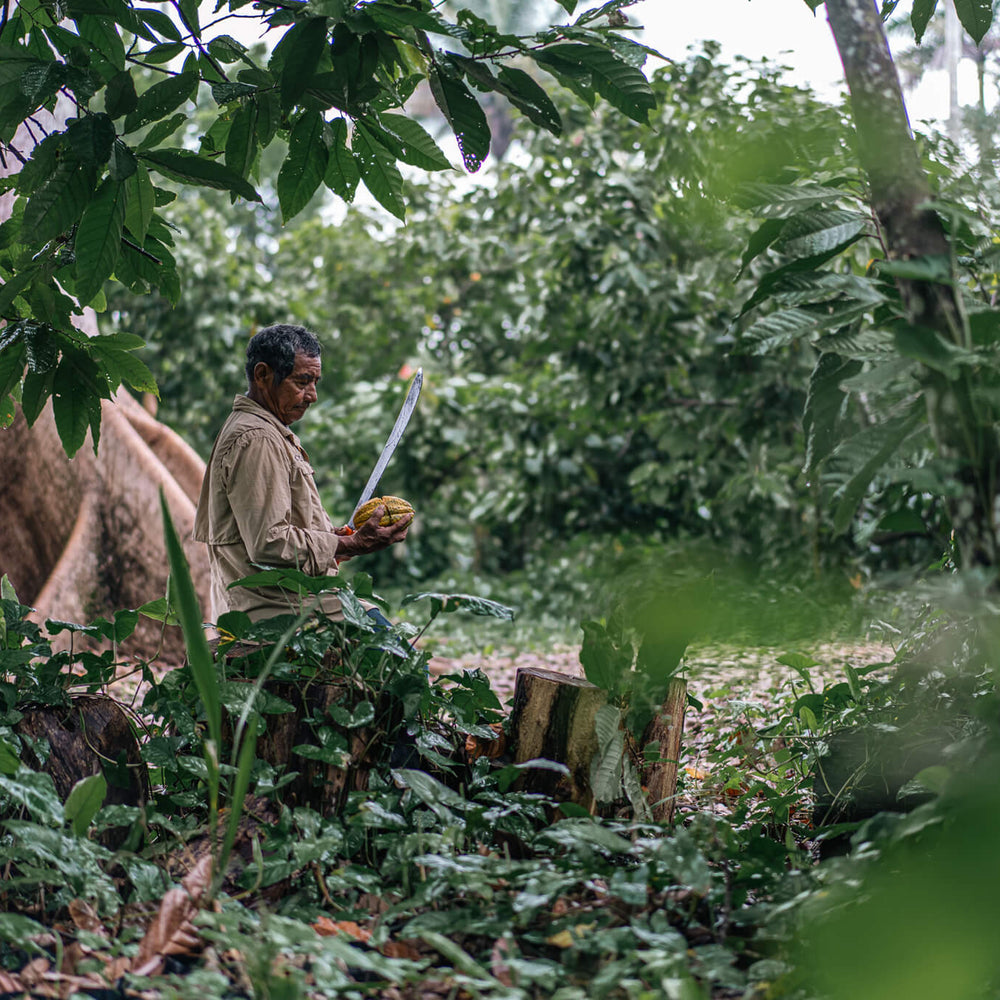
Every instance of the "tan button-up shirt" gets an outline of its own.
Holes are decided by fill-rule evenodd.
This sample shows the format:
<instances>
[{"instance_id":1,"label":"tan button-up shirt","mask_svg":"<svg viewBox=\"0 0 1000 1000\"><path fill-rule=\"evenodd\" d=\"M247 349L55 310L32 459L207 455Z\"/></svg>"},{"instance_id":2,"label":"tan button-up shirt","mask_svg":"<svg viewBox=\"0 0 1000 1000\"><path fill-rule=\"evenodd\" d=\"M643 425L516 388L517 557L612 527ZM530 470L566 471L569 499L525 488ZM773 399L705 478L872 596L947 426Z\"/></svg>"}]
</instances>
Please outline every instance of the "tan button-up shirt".
<instances>
[{"instance_id":1,"label":"tan button-up shirt","mask_svg":"<svg viewBox=\"0 0 1000 1000\"><path fill-rule=\"evenodd\" d=\"M270 412L246 396L236 396L232 412L216 439L202 486L194 527L194 539L207 543L210 560L213 622L226 610L246 611L252 620L301 611L302 601L316 601L276 587L227 589L232 582L258 572L258 566L295 567L312 576L337 574L338 537L321 501L308 458L296 435ZM327 614L338 619L342 617L340 602L334 594L323 594L322 605Z\"/></svg>"}]
</instances>

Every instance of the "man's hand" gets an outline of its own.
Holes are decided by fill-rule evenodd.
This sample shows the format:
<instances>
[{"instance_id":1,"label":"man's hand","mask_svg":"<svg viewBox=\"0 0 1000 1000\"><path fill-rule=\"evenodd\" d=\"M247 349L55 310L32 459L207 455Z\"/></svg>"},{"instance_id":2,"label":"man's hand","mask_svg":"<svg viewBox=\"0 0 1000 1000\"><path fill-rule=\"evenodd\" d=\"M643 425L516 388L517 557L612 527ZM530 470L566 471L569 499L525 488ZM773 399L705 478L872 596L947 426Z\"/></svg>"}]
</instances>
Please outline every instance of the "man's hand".
<instances>
[{"instance_id":1,"label":"man's hand","mask_svg":"<svg viewBox=\"0 0 1000 1000\"><path fill-rule=\"evenodd\" d=\"M380 505L363 525L352 532L346 526L336 529L336 533L340 538L336 558L339 563L359 555L372 553L404 540L413 518L412 514L408 515L391 525L381 526L380 522L385 513L385 505Z\"/></svg>"}]
</instances>

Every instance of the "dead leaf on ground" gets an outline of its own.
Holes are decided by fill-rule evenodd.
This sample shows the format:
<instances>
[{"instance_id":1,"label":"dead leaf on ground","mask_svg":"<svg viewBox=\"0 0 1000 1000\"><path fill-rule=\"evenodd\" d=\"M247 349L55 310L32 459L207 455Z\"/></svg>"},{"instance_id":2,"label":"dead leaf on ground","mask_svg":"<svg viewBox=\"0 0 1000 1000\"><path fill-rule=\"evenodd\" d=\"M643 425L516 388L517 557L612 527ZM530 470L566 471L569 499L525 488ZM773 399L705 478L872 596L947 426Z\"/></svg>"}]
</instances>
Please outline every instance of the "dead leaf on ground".
<instances>
[{"instance_id":1,"label":"dead leaf on ground","mask_svg":"<svg viewBox=\"0 0 1000 1000\"><path fill-rule=\"evenodd\" d=\"M416 946L412 942L405 940L388 940L378 947L378 951L385 957L401 959L406 959L416 961L421 959L423 955Z\"/></svg>"},{"instance_id":2,"label":"dead leaf on ground","mask_svg":"<svg viewBox=\"0 0 1000 1000\"><path fill-rule=\"evenodd\" d=\"M508 961L512 954L512 943L507 937L500 937L495 942L491 952L490 965L491 974L506 987L510 988L514 986L513 978Z\"/></svg>"},{"instance_id":3,"label":"dead leaf on ground","mask_svg":"<svg viewBox=\"0 0 1000 1000\"><path fill-rule=\"evenodd\" d=\"M353 921L334 921L323 915L312 925L314 930L321 936L344 936L356 941L366 943L370 940L371 932Z\"/></svg>"},{"instance_id":4,"label":"dead leaf on ground","mask_svg":"<svg viewBox=\"0 0 1000 1000\"><path fill-rule=\"evenodd\" d=\"M80 899L72 899L68 905L69 912L74 924L78 929L107 936L107 932L94 907L87 901Z\"/></svg>"},{"instance_id":5,"label":"dead leaf on ground","mask_svg":"<svg viewBox=\"0 0 1000 1000\"><path fill-rule=\"evenodd\" d=\"M150 976L159 974L163 969L165 958L172 955L189 955L201 950L202 942L191 922L212 879L212 855L205 855L183 880L180 887L169 890L164 896L159 909L140 944L133 968L135 975Z\"/></svg>"}]
</instances>

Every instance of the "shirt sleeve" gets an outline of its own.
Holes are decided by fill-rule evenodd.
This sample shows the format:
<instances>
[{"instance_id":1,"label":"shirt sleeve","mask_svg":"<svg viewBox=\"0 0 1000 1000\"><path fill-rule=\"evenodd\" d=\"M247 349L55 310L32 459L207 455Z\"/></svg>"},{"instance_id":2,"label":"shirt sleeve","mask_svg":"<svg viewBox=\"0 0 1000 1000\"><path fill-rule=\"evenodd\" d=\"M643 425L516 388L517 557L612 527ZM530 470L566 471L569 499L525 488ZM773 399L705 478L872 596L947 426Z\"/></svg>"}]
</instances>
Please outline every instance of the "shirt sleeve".
<instances>
[{"instance_id":1,"label":"shirt sleeve","mask_svg":"<svg viewBox=\"0 0 1000 1000\"><path fill-rule=\"evenodd\" d=\"M293 525L293 477L309 475L291 462L285 444L264 434L243 435L227 457L225 482L230 505L250 561L272 566L292 566L310 575L331 575L337 572L336 553L340 541L325 513L312 518L312 527ZM306 487L315 493L315 485L310 482ZM321 509L317 492L314 503Z\"/></svg>"}]
</instances>

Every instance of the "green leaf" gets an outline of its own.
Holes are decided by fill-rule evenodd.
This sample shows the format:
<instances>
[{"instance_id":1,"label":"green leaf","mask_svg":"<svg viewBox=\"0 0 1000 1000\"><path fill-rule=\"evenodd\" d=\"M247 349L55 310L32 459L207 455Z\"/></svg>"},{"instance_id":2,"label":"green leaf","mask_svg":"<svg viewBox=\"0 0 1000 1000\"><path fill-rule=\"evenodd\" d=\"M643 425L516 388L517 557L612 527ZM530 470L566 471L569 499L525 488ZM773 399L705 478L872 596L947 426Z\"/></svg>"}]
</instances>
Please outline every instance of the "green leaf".
<instances>
[{"instance_id":1,"label":"green leaf","mask_svg":"<svg viewBox=\"0 0 1000 1000\"><path fill-rule=\"evenodd\" d=\"M114 73L125 69L125 50L121 35L113 20L107 17L88 15L77 19L77 29L80 37L86 41L99 70L105 78L110 79Z\"/></svg>"},{"instance_id":2,"label":"green leaf","mask_svg":"<svg viewBox=\"0 0 1000 1000\"><path fill-rule=\"evenodd\" d=\"M910 18L916 43L920 44L929 22L934 13L938 0L914 0Z\"/></svg>"},{"instance_id":3,"label":"green leaf","mask_svg":"<svg viewBox=\"0 0 1000 1000\"><path fill-rule=\"evenodd\" d=\"M816 205L834 203L844 198L844 191L815 184L791 185L781 185L758 183L750 183L742 186L735 199L738 205L756 215L774 218L788 218Z\"/></svg>"},{"instance_id":4,"label":"green leaf","mask_svg":"<svg viewBox=\"0 0 1000 1000\"><path fill-rule=\"evenodd\" d=\"M331 143L327 170L324 179L325 185L345 201L352 202L360 179L360 169L353 154L346 144L348 130L346 121L341 117L330 123Z\"/></svg>"},{"instance_id":5,"label":"green leaf","mask_svg":"<svg viewBox=\"0 0 1000 1000\"><path fill-rule=\"evenodd\" d=\"M834 514L834 529L837 534L845 533L850 524L858 505L872 481L904 442L925 420L923 401L918 398L906 414L867 429L838 447L836 454L847 459L848 467L859 469L837 493L838 501Z\"/></svg>"},{"instance_id":6,"label":"green leaf","mask_svg":"<svg viewBox=\"0 0 1000 1000\"><path fill-rule=\"evenodd\" d=\"M917 326L907 322L900 322L895 326L894 333L896 347L901 354L941 373L951 380L958 378L963 366L974 367L981 363L981 359L976 353L965 350L951 343L935 330L927 327Z\"/></svg>"},{"instance_id":7,"label":"green leaf","mask_svg":"<svg viewBox=\"0 0 1000 1000\"><path fill-rule=\"evenodd\" d=\"M450 163L435 141L418 122L404 115L399 115L386 112L379 117L379 123L388 135L397 141L397 148L393 150L398 158L409 164L429 170L442 170L451 169ZM367 122L359 122L359 125L366 128L370 127Z\"/></svg>"},{"instance_id":8,"label":"green leaf","mask_svg":"<svg viewBox=\"0 0 1000 1000\"><path fill-rule=\"evenodd\" d=\"M252 185L228 167L215 161L202 158L186 150L180 149L160 149L144 151L138 155L160 172L181 182L218 189L231 191L251 201L261 201L260 197Z\"/></svg>"},{"instance_id":9,"label":"green leaf","mask_svg":"<svg viewBox=\"0 0 1000 1000\"><path fill-rule=\"evenodd\" d=\"M0 774L11 775L17 772L20 765L20 761L14 748L4 740L0 740Z\"/></svg>"},{"instance_id":10,"label":"green leaf","mask_svg":"<svg viewBox=\"0 0 1000 1000\"><path fill-rule=\"evenodd\" d=\"M544 66L553 59L562 67L575 63L589 74L590 83L597 92L619 110L633 120L644 124L648 122L648 114L657 104L648 81L640 70L619 58L607 49L593 45L572 43L550 46L536 55L536 60Z\"/></svg>"},{"instance_id":11,"label":"green leaf","mask_svg":"<svg viewBox=\"0 0 1000 1000\"><path fill-rule=\"evenodd\" d=\"M579 655L586 679L592 684L606 691L615 690L621 681L624 673L632 667L632 651L619 648L613 643L604 626L597 621L585 621L580 624L584 635Z\"/></svg>"},{"instance_id":12,"label":"green leaf","mask_svg":"<svg viewBox=\"0 0 1000 1000\"><path fill-rule=\"evenodd\" d=\"M86 167L69 154L60 159L54 173L29 200L25 209L23 224L24 230L31 233L38 244L49 241L69 229L78 219L91 197L95 180L94 167Z\"/></svg>"},{"instance_id":13,"label":"green leaf","mask_svg":"<svg viewBox=\"0 0 1000 1000\"><path fill-rule=\"evenodd\" d=\"M231 125L226 140L224 157L226 165L241 177L247 176L256 156L257 150L257 136L256 132L258 111L256 102L248 102L239 106L233 116Z\"/></svg>"},{"instance_id":14,"label":"green leaf","mask_svg":"<svg viewBox=\"0 0 1000 1000\"><path fill-rule=\"evenodd\" d=\"M967 32L978 46L991 26L993 18L993 7L992 0L954 0L955 9L960 21Z\"/></svg>"},{"instance_id":15,"label":"green leaf","mask_svg":"<svg viewBox=\"0 0 1000 1000\"><path fill-rule=\"evenodd\" d=\"M109 789L104 774L99 772L76 782L65 801L65 816L71 823L73 833L80 838L85 838L92 821L103 804Z\"/></svg>"},{"instance_id":16,"label":"green leaf","mask_svg":"<svg viewBox=\"0 0 1000 1000\"><path fill-rule=\"evenodd\" d=\"M280 78L281 108L288 110L294 107L303 96L327 46L327 19L323 17L310 18L290 29L280 43L284 58Z\"/></svg>"},{"instance_id":17,"label":"green leaf","mask_svg":"<svg viewBox=\"0 0 1000 1000\"><path fill-rule=\"evenodd\" d=\"M513 621L515 616L514 609L483 597L459 593L423 592L406 595L400 603L400 607L427 598L431 599L435 616L440 612L449 613L464 609L476 615Z\"/></svg>"},{"instance_id":18,"label":"green leaf","mask_svg":"<svg viewBox=\"0 0 1000 1000\"><path fill-rule=\"evenodd\" d=\"M468 806L466 799L425 772L411 769L396 769L391 772L394 779L401 786L409 789L444 822L454 822L455 818L448 807L464 811Z\"/></svg>"},{"instance_id":19,"label":"green leaf","mask_svg":"<svg viewBox=\"0 0 1000 1000\"><path fill-rule=\"evenodd\" d=\"M848 397L841 387L843 381L861 370L862 362L844 358L833 353L822 353L810 378L802 425L807 437L805 468L807 474L813 473L822 461L832 452L838 441L838 428Z\"/></svg>"},{"instance_id":20,"label":"green leaf","mask_svg":"<svg viewBox=\"0 0 1000 1000\"><path fill-rule=\"evenodd\" d=\"M184 72L156 83L138 97L135 109L127 115L123 128L126 133L134 131L151 122L159 122L195 95L200 80L197 72Z\"/></svg>"},{"instance_id":21,"label":"green leaf","mask_svg":"<svg viewBox=\"0 0 1000 1000\"><path fill-rule=\"evenodd\" d=\"M59 798L52 778L48 773L28 771L22 768L14 775L0 774L0 791L22 806L37 820L52 826L62 826L64 819L64 810Z\"/></svg>"},{"instance_id":22,"label":"green leaf","mask_svg":"<svg viewBox=\"0 0 1000 1000\"><path fill-rule=\"evenodd\" d=\"M32 426L40 414L53 389L54 375L54 369L42 374L37 374L29 372L24 376L21 395L21 407L27 423Z\"/></svg>"},{"instance_id":23,"label":"green leaf","mask_svg":"<svg viewBox=\"0 0 1000 1000\"><path fill-rule=\"evenodd\" d=\"M375 199L392 214L401 220L405 218L405 203L402 196L403 181L395 162L380 143L375 142L370 136L361 129L355 128L352 144L352 151L363 182Z\"/></svg>"},{"instance_id":24,"label":"green leaf","mask_svg":"<svg viewBox=\"0 0 1000 1000\"><path fill-rule=\"evenodd\" d=\"M99 372L91 360L83 352L66 351L54 375L52 391L53 395L52 403L57 430L67 456L72 458L82 445L86 437L87 430L100 423L100 398L97 393L102 387L106 396L108 387L99 385ZM96 453L98 445L97 434L93 434L93 446Z\"/></svg>"},{"instance_id":25,"label":"green leaf","mask_svg":"<svg viewBox=\"0 0 1000 1000\"><path fill-rule=\"evenodd\" d=\"M164 493L161 488L160 499L166 546L170 570L170 591L177 610L185 640L189 669L205 709L209 735L216 748L221 747L221 703L218 679L202 625L201 611L187 561L169 511ZM217 796L218 772L210 767L210 781L213 785L213 794Z\"/></svg>"},{"instance_id":26,"label":"green leaf","mask_svg":"<svg viewBox=\"0 0 1000 1000\"><path fill-rule=\"evenodd\" d=\"M155 192L146 167L142 163L137 163L137 170L125 181L128 193L126 204L125 227L141 247L145 239L155 206Z\"/></svg>"},{"instance_id":27,"label":"green leaf","mask_svg":"<svg viewBox=\"0 0 1000 1000\"><path fill-rule=\"evenodd\" d=\"M774 249L788 257L802 258L820 255L834 250L838 252L866 232L869 222L868 218L858 213L841 210L818 210L804 212L789 219L785 222L780 235L774 243Z\"/></svg>"},{"instance_id":28,"label":"green leaf","mask_svg":"<svg viewBox=\"0 0 1000 1000\"><path fill-rule=\"evenodd\" d=\"M186 114L179 112L166 119L156 122L137 146L137 150L153 149L187 122L188 118Z\"/></svg>"},{"instance_id":29,"label":"green leaf","mask_svg":"<svg viewBox=\"0 0 1000 1000\"><path fill-rule=\"evenodd\" d=\"M136 173L138 162L134 153L130 148L120 141L116 140L113 145L108 168L111 179L118 182L123 182Z\"/></svg>"},{"instance_id":30,"label":"green leaf","mask_svg":"<svg viewBox=\"0 0 1000 1000\"><path fill-rule=\"evenodd\" d=\"M176 42L181 41L181 32L173 21L165 12L154 8L133 6L133 11L157 34Z\"/></svg>"},{"instance_id":31,"label":"green leaf","mask_svg":"<svg viewBox=\"0 0 1000 1000\"><path fill-rule=\"evenodd\" d=\"M25 351L23 345L19 343L14 343L0 349L0 398L6 397L20 381L24 371L25 361Z\"/></svg>"},{"instance_id":32,"label":"green leaf","mask_svg":"<svg viewBox=\"0 0 1000 1000\"><path fill-rule=\"evenodd\" d=\"M66 137L72 150L81 163L91 165L100 166L106 163L110 157L113 143L115 139L115 129L111 118L105 114L91 114L72 122L66 130Z\"/></svg>"},{"instance_id":33,"label":"green leaf","mask_svg":"<svg viewBox=\"0 0 1000 1000\"><path fill-rule=\"evenodd\" d=\"M470 172L477 171L488 154L490 146L490 130L485 114L473 95L461 80L455 78L435 64L428 70L428 79L435 101L453 130L461 152L466 169Z\"/></svg>"},{"instance_id":34,"label":"green leaf","mask_svg":"<svg viewBox=\"0 0 1000 1000\"><path fill-rule=\"evenodd\" d=\"M557 136L562 134L563 124L558 110L545 91L528 73L515 67L505 66L499 70L498 78L503 87L503 92L513 104L535 124Z\"/></svg>"},{"instance_id":35,"label":"green leaf","mask_svg":"<svg viewBox=\"0 0 1000 1000\"><path fill-rule=\"evenodd\" d=\"M133 111L137 106L138 98L133 79L129 71L122 71L114 76L108 83L105 89L105 109L110 119L116 119Z\"/></svg>"},{"instance_id":36,"label":"green leaf","mask_svg":"<svg viewBox=\"0 0 1000 1000\"><path fill-rule=\"evenodd\" d=\"M81 306L90 302L113 272L121 250L121 239L125 219L128 193L127 185L109 178L102 183L93 199L87 207L80 222L75 240L76 262L76 293Z\"/></svg>"},{"instance_id":37,"label":"green leaf","mask_svg":"<svg viewBox=\"0 0 1000 1000\"><path fill-rule=\"evenodd\" d=\"M591 763L590 774L591 789L598 802L614 802L622 793L622 770L625 752L624 734L621 728L621 712L617 707L605 704L599 707L595 715L595 726L598 742L598 749Z\"/></svg>"},{"instance_id":38,"label":"green leaf","mask_svg":"<svg viewBox=\"0 0 1000 1000\"><path fill-rule=\"evenodd\" d=\"M286 223L306 206L323 181L327 168L329 154L325 139L325 125L321 114L316 111L307 111L300 116L292 129L289 139L288 152L277 177L277 190L283 222Z\"/></svg>"}]
</instances>

